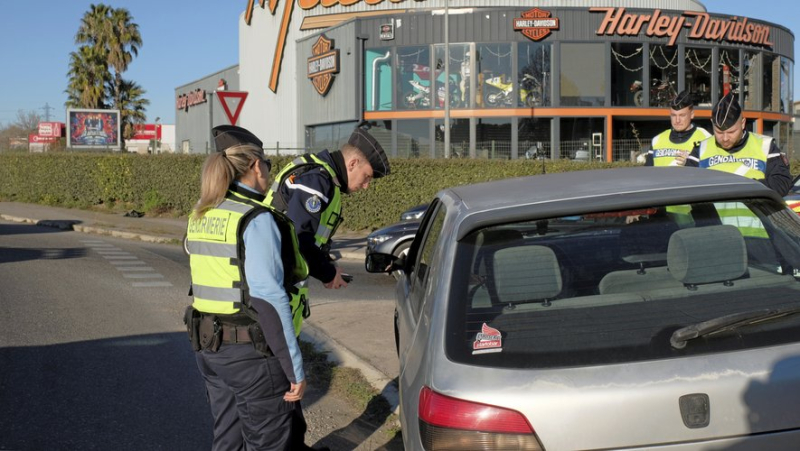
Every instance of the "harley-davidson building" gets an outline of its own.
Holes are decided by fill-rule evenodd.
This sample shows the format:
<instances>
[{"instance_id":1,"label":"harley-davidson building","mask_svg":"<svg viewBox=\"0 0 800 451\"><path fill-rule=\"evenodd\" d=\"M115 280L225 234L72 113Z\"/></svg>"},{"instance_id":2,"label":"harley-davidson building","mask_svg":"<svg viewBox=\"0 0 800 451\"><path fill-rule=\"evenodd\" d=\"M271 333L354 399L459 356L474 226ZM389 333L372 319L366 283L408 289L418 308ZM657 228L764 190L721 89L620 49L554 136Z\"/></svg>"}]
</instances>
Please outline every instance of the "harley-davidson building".
<instances>
[{"instance_id":1,"label":"harley-davidson building","mask_svg":"<svg viewBox=\"0 0 800 451\"><path fill-rule=\"evenodd\" d=\"M241 0L244 11L239 20L239 65L176 88L176 145L186 152L204 153L213 150L209 129L215 125L235 122L259 135L271 154L338 148L362 119L373 123L372 132L395 157L548 158L613 161L626 160L649 147L652 137L669 127L668 101L678 92L688 89L695 102L695 123L710 130L709 116L714 102L731 91L738 95L750 130L773 136L784 150L790 153L793 106L794 35L785 27L753 18L715 14L695 0L543 1L507 0ZM445 143L449 118L449 149Z\"/></svg>"}]
</instances>

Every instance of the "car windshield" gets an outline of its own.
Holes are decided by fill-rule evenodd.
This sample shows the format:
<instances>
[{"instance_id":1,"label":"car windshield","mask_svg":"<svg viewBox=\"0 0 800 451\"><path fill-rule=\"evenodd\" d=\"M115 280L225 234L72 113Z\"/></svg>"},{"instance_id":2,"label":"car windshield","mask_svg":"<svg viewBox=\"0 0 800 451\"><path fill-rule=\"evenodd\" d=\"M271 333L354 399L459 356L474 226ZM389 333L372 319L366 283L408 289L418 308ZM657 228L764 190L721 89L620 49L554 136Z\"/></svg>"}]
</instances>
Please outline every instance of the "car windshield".
<instances>
[{"instance_id":1,"label":"car windshield","mask_svg":"<svg viewBox=\"0 0 800 451\"><path fill-rule=\"evenodd\" d=\"M763 199L681 205L653 206L633 210L604 212L490 226L473 231L458 242L448 303L446 350L451 360L473 365L507 368L542 368L629 362L742 349L800 341L800 315L784 315L772 321L756 321L687 341L684 349L676 350L670 343L673 332L681 328L730 315L761 310L800 308L800 219L781 204Z\"/></svg>"}]
</instances>

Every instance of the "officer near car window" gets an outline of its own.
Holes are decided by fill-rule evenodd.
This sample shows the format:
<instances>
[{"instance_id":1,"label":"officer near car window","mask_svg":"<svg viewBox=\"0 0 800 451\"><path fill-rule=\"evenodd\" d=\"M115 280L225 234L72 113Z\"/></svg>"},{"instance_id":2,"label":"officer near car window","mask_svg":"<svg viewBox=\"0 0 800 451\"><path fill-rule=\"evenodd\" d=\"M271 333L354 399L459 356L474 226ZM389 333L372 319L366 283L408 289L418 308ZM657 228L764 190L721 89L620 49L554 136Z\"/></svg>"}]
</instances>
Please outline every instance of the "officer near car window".
<instances>
[{"instance_id":1,"label":"officer near car window","mask_svg":"<svg viewBox=\"0 0 800 451\"><path fill-rule=\"evenodd\" d=\"M337 289L348 285L342 277L342 270L331 261L329 254L330 240L343 219L342 214L341 195L354 193L368 188L372 180L389 175L390 165L383 148L363 126L357 126L346 144L339 150L331 152L327 150L314 154L305 154L285 166L276 177L266 198L266 202L276 210L284 212L293 221L302 253L309 266L309 274L322 282L326 288Z\"/></svg>"},{"instance_id":2,"label":"officer near car window","mask_svg":"<svg viewBox=\"0 0 800 451\"><path fill-rule=\"evenodd\" d=\"M745 119L735 93L731 91L719 100L712 110L713 137L701 142L694 147L686 162L686 166L698 167L738 174L761 182L782 196L787 194L791 186L792 179L787 158L781 151L773 138L747 131Z\"/></svg>"},{"instance_id":3,"label":"officer near car window","mask_svg":"<svg viewBox=\"0 0 800 451\"><path fill-rule=\"evenodd\" d=\"M187 246L190 252L193 303L186 311L185 321L200 372L204 380L213 418L213 450L246 449L302 449L295 443L297 429L305 426L300 405L306 386L302 355L297 338L304 308L296 287L306 283L308 271L298 246L292 222L284 215L271 210L263 201L270 182L270 161L265 158L261 141L245 129L232 126L220 126L212 129L217 151L207 158L202 170L201 197L190 216L187 231Z\"/></svg>"},{"instance_id":4,"label":"officer near car window","mask_svg":"<svg viewBox=\"0 0 800 451\"><path fill-rule=\"evenodd\" d=\"M648 151L646 155L645 166L680 166L684 165L686 158L697 143L710 137L710 133L704 129L696 126L693 122L694 116L693 101L688 90L684 90L669 102L671 128L654 137L652 141L652 149Z\"/></svg>"},{"instance_id":5,"label":"officer near car window","mask_svg":"<svg viewBox=\"0 0 800 451\"><path fill-rule=\"evenodd\" d=\"M787 194L791 186L791 178L788 161L772 138L747 131L745 127L746 122L734 91L730 92L719 100L712 110L711 120L714 136L698 144L687 159L686 166L697 167L728 172L759 181L782 196ZM722 202L714 204L722 223L735 226L748 241L748 250L755 260L770 261L774 251L768 239L769 235L761 220L746 206L738 202Z\"/></svg>"}]
</instances>

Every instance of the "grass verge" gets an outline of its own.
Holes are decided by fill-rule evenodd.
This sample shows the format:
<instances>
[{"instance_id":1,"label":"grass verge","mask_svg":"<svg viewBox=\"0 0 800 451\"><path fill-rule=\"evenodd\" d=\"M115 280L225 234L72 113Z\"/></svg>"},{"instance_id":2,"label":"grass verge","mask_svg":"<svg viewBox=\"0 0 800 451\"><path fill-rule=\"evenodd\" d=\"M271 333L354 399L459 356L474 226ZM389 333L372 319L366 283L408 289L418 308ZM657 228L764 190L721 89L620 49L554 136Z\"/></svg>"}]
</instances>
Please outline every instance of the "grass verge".
<instances>
[{"instance_id":1,"label":"grass verge","mask_svg":"<svg viewBox=\"0 0 800 451\"><path fill-rule=\"evenodd\" d=\"M304 368L310 385L328 388L331 393L338 397L345 399L358 410L363 412L361 418L377 426L384 424L389 425L388 430L391 438L399 432L399 427L393 425L399 424L397 416L392 413L389 403L364 377L361 372L355 369L336 365L328 360L327 353L318 351L311 343L299 340L304 362Z\"/></svg>"}]
</instances>

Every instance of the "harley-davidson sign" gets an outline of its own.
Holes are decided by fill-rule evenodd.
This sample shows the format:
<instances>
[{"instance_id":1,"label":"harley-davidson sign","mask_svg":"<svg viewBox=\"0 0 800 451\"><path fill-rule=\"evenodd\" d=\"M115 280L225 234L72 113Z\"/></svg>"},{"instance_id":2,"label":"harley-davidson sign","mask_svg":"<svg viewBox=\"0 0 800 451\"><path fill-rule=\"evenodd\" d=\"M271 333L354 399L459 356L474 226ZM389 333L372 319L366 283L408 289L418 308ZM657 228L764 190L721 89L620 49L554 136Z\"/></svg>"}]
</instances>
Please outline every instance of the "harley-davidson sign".
<instances>
[{"instance_id":1,"label":"harley-davidson sign","mask_svg":"<svg viewBox=\"0 0 800 451\"><path fill-rule=\"evenodd\" d=\"M664 15L660 9L653 10L652 14L629 13L625 8L596 7L588 10L594 13L606 13L596 33L598 35L637 36L643 32L650 37L668 37L670 46L675 45L679 34L684 28L688 28L687 37L693 40L706 40L719 42L723 41L772 47L773 43L770 39L771 26L750 22L746 17L739 20L739 17L715 18L706 13L691 11L685 11L679 16Z\"/></svg>"},{"instance_id":2,"label":"harley-davidson sign","mask_svg":"<svg viewBox=\"0 0 800 451\"><path fill-rule=\"evenodd\" d=\"M527 37L532 40L537 41L541 40L551 34L552 30L559 30L559 19L551 17L551 13L538 8L534 8L521 14L522 18L515 18L513 23L515 31L521 31Z\"/></svg>"},{"instance_id":3,"label":"harley-davidson sign","mask_svg":"<svg viewBox=\"0 0 800 451\"><path fill-rule=\"evenodd\" d=\"M327 38L322 34L313 46L312 51L313 56L308 59L308 68L307 75L318 93L323 96L326 95L330 88L335 74L339 72L339 49L333 49L334 44L333 40Z\"/></svg>"}]
</instances>

